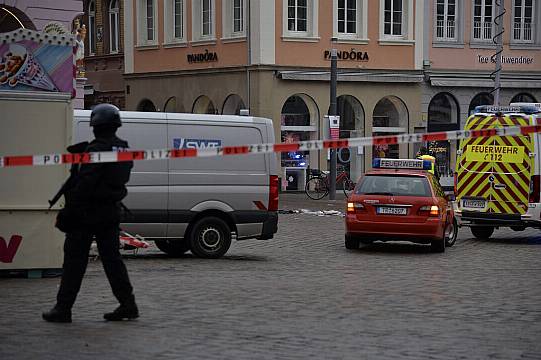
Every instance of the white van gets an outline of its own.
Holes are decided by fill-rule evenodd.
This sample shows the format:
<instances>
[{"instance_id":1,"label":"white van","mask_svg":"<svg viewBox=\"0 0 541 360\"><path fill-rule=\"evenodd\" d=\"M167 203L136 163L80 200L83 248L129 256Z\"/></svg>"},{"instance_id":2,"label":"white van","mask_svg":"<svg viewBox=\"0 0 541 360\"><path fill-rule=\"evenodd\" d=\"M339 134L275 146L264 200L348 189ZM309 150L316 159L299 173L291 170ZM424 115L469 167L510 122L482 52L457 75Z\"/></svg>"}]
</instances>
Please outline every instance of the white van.
<instances>
[{"instance_id":1,"label":"white van","mask_svg":"<svg viewBox=\"0 0 541 360\"><path fill-rule=\"evenodd\" d=\"M128 187L128 196L123 202L131 212L121 225L122 229L132 234L138 234L148 240L154 240L158 248L172 256L179 256L189 250L198 257L217 258L225 254L229 248L233 236L237 239L271 239L277 230L278 190L277 159L275 154L254 154L250 155L231 155L219 157L201 157L143 161L135 161ZM201 148L275 142L272 120L245 116L213 115L148 112L121 112L122 125L117 135L128 142L132 150ZM85 141L93 138L89 125L91 110L74 110L74 142Z\"/></svg>"}]
</instances>

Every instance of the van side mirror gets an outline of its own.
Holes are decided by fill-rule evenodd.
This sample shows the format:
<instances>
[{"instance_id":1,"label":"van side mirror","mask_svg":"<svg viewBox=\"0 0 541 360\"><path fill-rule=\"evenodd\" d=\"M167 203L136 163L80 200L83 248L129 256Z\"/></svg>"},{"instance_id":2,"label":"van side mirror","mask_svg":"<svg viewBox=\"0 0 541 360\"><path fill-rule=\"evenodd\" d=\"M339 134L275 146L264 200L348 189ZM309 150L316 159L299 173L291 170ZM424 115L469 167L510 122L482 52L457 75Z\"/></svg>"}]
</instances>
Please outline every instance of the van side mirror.
<instances>
[{"instance_id":1,"label":"van side mirror","mask_svg":"<svg viewBox=\"0 0 541 360\"><path fill-rule=\"evenodd\" d=\"M454 201L456 200L456 196L453 194L447 194L445 197L447 201Z\"/></svg>"}]
</instances>

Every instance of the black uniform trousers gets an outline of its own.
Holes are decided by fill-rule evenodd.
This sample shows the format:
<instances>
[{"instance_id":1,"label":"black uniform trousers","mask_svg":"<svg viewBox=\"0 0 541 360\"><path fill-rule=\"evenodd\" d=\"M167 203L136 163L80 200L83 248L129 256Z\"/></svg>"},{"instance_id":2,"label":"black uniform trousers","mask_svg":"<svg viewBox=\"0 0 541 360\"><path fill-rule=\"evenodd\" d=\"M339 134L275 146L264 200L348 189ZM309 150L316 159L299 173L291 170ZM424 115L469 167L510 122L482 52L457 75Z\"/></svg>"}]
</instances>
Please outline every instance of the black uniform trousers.
<instances>
[{"instance_id":1,"label":"black uniform trousers","mask_svg":"<svg viewBox=\"0 0 541 360\"><path fill-rule=\"evenodd\" d=\"M87 267L90 248L93 240L97 240L98 250L105 272L110 284L114 295L121 304L130 304L134 302L133 289L128 276L127 270L121 256L119 249L119 235L118 224L109 224L106 226L96 226L96 228L91 230L88 229L67 233L64 245L64 254L63 273L61 282L57 297L57 306L66 309L71 309L75 301L80 288Z\"/></svg>"}]
</instances>

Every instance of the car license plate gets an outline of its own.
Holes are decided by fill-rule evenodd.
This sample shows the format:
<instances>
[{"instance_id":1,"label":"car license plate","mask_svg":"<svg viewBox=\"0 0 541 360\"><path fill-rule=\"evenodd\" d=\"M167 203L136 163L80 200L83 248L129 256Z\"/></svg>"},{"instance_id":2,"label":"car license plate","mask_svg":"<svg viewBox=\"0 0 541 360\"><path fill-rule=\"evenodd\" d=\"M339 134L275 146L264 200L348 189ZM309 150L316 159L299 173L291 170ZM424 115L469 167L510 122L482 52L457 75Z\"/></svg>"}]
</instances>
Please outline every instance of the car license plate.
<instances>
[{"instance_id":1,"label":"car license plate","mask_svg":"<svg viewBox=\"0 0 541 360\"><path fill-rule=\"evenodd\" d=\"M462 199L462 207L464 208L481 209L485 208L485 200L478 200L466 199Z\"/></svg>"},{"instance_id":2,"label":"car license plate","mask_svg":"<svg viewBox=\"0 0 541 360\"><path fill-rule=\"evenodd\" d=\"M407 208L395 207L377 207L377 214L388 215L406 215L407 213Z\"/></svg>"}]
</instances>

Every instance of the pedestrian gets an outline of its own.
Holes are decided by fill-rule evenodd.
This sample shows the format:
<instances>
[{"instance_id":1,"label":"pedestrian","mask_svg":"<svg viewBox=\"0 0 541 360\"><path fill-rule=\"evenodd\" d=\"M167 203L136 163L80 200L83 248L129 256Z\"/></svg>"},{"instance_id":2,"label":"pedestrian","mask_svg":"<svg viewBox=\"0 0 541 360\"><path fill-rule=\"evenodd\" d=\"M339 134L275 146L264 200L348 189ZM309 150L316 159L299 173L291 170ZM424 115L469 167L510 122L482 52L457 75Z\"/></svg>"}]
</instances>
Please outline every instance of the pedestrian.
<instances>
[{"instance_id":1,"label":"pedestrian","mask_svg":"<svg viewBox=\"0 0 541 360\"><path fill-rule=\"evenodd\" d=\"M125 162L97 163L84 164L70 177L71 185L64 189L65 206L59 213L56 226L65 233L63 273L57 297L56 305L49 311L42 314L43 319L50 322L71 322L72 318L71 310L78 294L87 265L92 240L97 242L99 254L114 295L121 305L112 312L104 314L104 318L109 321L138 318L139 314L126 268L119 252L119 225L121 218L121 201L127 194L126 184L129 179L133 162ZM128 143L116 136L117 129L122 125L118 108L109 104L100 104L95 107L91 114L90 122L95 138L86 148L84 152L122 151L128 148Z\"/></svg>"}]
</instances>

